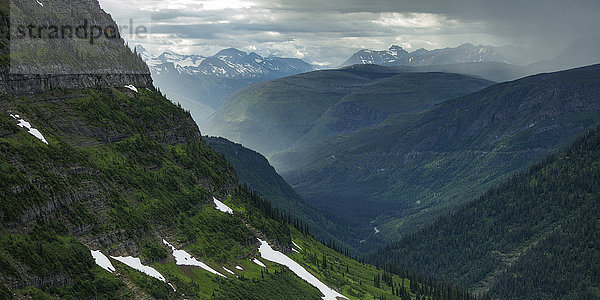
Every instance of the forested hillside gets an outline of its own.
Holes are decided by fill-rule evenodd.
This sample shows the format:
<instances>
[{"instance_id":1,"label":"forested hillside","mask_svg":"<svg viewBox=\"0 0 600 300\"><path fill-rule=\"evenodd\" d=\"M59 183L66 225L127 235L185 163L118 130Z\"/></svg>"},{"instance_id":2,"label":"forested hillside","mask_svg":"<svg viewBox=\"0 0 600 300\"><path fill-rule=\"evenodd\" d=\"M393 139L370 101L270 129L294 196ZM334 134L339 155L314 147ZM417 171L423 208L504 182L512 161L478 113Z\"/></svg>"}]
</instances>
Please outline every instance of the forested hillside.
<instances>
[{"instance_id":1,"label":"forested hillside","mask_svg":"<svg viewBox=\"0 0 600 300\"><path fill-rule=\"evenodd\" d=\"M517 175L453 213L449 213L423 229L368 255L368 260L374 262L396 263L410 269L416 269L446 277L453 282L477 291L489 289L491 296L506 299L593 299L600 297L600 168L600 129L596 129L576 142L562 154L550 156L527 171Z\"/></svg>"},{"instance_id":2,"label":"forested hillside","mask_svg":"<svg viewBox=\"0 0 600 300\"><path fill-rule=\"evenodd\" d=\"M422 113L392 115L379 125L272 155L270 161L288 182L310 203L346 219L349 223L371 229L371 236L356 237L354 243L367 239L359 246L371 246L380 241L394 241L434 220L438 215L454 209L493 186L509 178L512 173L520 170L550 154L566 147L578 136L597 125L600 119L600 67L596 65L562 72L537 75L510 82L495 85L475 93L439 104Z\"/></svg>"}]
</instances>

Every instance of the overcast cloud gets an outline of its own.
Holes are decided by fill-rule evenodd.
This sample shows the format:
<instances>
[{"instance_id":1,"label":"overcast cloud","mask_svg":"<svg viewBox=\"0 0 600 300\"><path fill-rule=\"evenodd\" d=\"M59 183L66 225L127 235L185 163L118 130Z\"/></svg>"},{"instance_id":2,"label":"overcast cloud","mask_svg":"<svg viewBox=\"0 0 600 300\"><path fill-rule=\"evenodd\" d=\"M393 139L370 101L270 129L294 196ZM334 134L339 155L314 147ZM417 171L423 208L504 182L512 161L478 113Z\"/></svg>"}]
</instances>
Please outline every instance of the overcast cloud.
<instances>
[{"instance_id":1,"label":"overcast cloud","mask_svg":"<svg viewBox=\"0 0 600 300\"><path fill-rule=\"evenodd\" d=\"M532 50L539 59L552 57L564 49L571 42L581 37L600 35L600 0L503 0L422 0L418 1L388 0L249 0L100 0L102 7L114 17L121 26L130 24L147 26L151 33L145 38L139 35L128 36L129 30L121 30L131 44L141 43L157 55L166 50L171 50L179 53L211 55L224 48L233 47L246 51L254 51L260 54L302 58L308 62L325 66L337 66L359 49L386 49L394 43L410 51L420 48L431 49L456 46L466 43L501 46L511 44Z\"/></svg>"}]
</instances>

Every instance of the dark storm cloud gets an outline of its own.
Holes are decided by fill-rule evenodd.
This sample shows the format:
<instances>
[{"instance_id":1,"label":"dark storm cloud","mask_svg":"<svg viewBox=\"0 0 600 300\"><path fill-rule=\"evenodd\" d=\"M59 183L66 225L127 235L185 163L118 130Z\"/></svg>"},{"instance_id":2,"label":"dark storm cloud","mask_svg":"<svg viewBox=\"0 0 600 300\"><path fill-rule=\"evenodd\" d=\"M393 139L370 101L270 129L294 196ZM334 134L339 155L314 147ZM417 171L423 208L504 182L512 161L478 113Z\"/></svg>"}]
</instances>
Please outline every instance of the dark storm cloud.
<instances>
[{"instance_id":1,"label":"dark storm cloud","mask_svg":"<svg viewBox=\"0 0 600 300\"><path fill-rule=\"evenodd\" d=\"M488 0L425 0L417 1L395 0L372 0L368 1L348 0L307 0L299 1L277 0L210 0L204 1L182 0L101 0L101 4L111 13L111 7L123 8L123 2L131 2L124 14L151 13L153 34L161 35L154 42L167 47L179 45L177 50L196 51L205 43L204 50L222 47L234 47L290 56L303 58L311 62L340 63L355 51L364 48L383 49L392 44L399 44L411 50L421 47L436 48L459 45L463 43L503 45L508 44L530 48L541 59L557 54L571 42L581 37L600 35L599 28L600 1L582 0L565 1L551 0L494 1ZM168 41L172 37L178 37L172 41Z\"/></svg>"}]
</instances>

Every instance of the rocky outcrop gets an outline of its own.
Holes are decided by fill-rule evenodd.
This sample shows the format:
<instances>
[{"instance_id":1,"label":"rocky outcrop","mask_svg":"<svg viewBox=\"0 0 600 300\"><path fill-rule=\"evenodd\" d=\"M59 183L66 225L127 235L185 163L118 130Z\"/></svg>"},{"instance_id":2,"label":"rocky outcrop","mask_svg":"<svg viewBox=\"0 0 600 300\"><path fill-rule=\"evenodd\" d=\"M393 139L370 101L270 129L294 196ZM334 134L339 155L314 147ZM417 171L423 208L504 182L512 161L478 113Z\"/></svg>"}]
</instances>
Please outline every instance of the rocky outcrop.
<instances>
[{"instance_id":1,"label":"rocky outcrop","mask_svg":"<svg viewBox=\"0 0 600 300\"><path fill-rule=\"evenodd\" d=\"M148 74L116 74L46 74L30 75L8 74L0 75L0 93L4 94L13 95L34 94L55 89L74 89L97 88L112 86L135 85L133 86L153 87L152 77Z\"/></svg>"}]
</instances>

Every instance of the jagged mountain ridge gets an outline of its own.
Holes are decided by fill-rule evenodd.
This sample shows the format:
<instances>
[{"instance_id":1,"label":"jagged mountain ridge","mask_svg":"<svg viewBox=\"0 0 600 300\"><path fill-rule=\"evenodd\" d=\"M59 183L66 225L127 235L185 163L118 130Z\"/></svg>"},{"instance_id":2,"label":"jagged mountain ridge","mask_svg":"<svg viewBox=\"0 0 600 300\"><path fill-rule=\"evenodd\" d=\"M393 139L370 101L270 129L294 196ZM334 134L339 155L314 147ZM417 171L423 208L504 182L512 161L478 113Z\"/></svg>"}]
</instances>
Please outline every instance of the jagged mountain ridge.
<instances>
[{"instance_id":1,"label":"jagged mountain ridge","mask_svg":"<svg viewBox=\"0 0 600 300\"><path fill-rule=\"evenodd\" d=\"M232 48L223 50L212 56L208 57L197 55L183 55L172 52L165 52L156 57L151 54L139 44L135 50L149 65L155 84L173 100L179 103L191 112L196 122L202 126L208 117L220 108L226 97L238 90L254 83L306 72L313 71L315 67L299 59L291 58L282 58L273 56L263 57L255 53L246 53Z\"/></svg>"},{"instance_id":2,"label":"jagged mountain ridge","mask_svg":"<svg viewBox=\"0 0 600 300\"><path fill-rule=\"evenodd\" d=\"M220 78L230 78L235 79L246 78L263 78L268 79L287 76L289 75L311 71L315 69L315 67L299 59L293 58L282 58L274 56L263 57L253 52L248 53L232 48L222 50L212 56L207 57L200 55L182 55L171 51L167 51L155 57L151 54L141 45L137 45L135 49L148 64L153 72L159 75L163 72L168 72L167 65L175 68L178 72L190 75L201 75L212 76Z\"/></svg>"},{"instance_id":3,"label":"jagged mountain ridge","mask_svg":"<svg viewBox=\"0 0 600 300\"><path fill-rule=\"evenodd\" d=\"M510 63L509 58L499 52L498 48L490 46L475 46L471 44L464 44L455 48L448 48L431 50L427 50L422 48L411 52L406 51L401 47L393 44L388 50L378 51L365 49L358 52L341 65L342 67L357 64L374 64L386 66L415 66L438 65L478 62L501 62Z\"/></svg>"}]
</instances>

